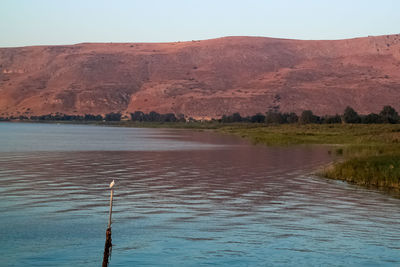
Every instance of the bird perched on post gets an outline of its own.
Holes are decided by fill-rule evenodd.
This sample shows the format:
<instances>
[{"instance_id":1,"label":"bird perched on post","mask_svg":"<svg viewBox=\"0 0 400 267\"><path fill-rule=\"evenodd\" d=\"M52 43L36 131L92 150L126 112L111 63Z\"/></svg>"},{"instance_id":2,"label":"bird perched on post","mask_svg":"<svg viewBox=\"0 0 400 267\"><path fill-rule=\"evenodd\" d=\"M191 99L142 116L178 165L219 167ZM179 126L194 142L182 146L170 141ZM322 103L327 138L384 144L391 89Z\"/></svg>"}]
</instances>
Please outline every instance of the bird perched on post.
<instances>
[{"instance_id":1,"label":"bird perched on post","mask_svg":"<svg viewBox=\"0 0 400 267\"><path fill-rule=\"evenodd\" d=\"M110 187L111 188L115 185L115 181L113 180L110 184L109 188Z\"/></svg>"}]
</instances>

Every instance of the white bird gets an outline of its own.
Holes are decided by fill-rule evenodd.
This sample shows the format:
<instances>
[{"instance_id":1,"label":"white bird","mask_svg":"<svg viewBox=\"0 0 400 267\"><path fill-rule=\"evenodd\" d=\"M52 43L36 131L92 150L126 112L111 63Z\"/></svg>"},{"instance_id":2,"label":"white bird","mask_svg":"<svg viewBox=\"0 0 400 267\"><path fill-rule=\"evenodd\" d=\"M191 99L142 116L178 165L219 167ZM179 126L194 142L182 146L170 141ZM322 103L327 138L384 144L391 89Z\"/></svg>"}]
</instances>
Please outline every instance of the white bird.
<instances>
[{"instance_id":1,"label":"white bird","mask_svg":"<svg viewBox=\"0 0 400 267\"><path fill-rule=\"evenodd\" d=\"M110 184L109 188L110 187L111 188L115 185L115 181L113 180Z\"/></svg>"}]
</instances>

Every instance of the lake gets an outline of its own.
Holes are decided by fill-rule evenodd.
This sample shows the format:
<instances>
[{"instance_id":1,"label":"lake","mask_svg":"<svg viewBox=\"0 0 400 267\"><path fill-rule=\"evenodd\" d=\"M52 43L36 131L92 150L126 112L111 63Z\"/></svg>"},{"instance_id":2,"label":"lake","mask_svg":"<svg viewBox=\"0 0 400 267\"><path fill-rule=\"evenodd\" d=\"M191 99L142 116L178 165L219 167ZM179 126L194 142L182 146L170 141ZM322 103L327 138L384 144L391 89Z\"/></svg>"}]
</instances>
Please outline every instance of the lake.
<instances>
[{"instance_id":1,"label":"lake","mask_svg":"<svg viewBox=\"0 0 400 267\"><path fill-rule=\"evenodd\" d=\"M200 132L184 130L150 129L71 125L16 123L0 123L0 236L2 260L0 266L101 266L108 216L109 193L108 186L112 179L116 179L112 232L113 248L110 266L197 266L201 265L242 266L386 266L400 266L400 199L384 193L318 177L311 173L334 160L327 146L268 147L252 145L240 139L207 131Z\"/></svg>"}]
</instances>

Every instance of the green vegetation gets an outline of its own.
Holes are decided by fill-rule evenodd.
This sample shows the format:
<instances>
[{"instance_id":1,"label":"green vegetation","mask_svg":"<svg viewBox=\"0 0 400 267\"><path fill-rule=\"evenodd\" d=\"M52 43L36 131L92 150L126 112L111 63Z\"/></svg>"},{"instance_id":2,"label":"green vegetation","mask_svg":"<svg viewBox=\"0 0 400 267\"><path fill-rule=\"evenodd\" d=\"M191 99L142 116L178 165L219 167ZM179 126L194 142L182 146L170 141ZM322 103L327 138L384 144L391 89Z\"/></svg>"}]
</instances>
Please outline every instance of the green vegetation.
<instances>
[{"instance_id":1,"label":"green vegetation","mask_svg":"<svg viewBox=\"0 0 400 267\"><path fill-rule=\"evenodd\" d=\"M400 125L392 124L372 124L368 125L364 124L308 124L304 125L283 125L267 126L239 125L223 127L219 131L240 136L248 139L255 143L270 145L316 144L326 144L339 145L334 151L337 155L344 155L339 161L321 171L322 175L329 178L342 180L359 185L380 187L382 188L400 190Z\"/></svg>"},{"instance_id":2,"label":"green vegetation","mask_svg":"<svg viewBox=\"0 0 400 267\"><path fill-rule=\"evenodd\" d=\"M364 124L294 124L275 125L254 124L231 124L220 128L221 132L233 134L249 139L255 143L260 143L268 145L282 145L305 144L330 144L353 145L376 145L389 144L400 142L400 125L396 124L372 124L368 125Z\"/></svg>"},{"instance_id":3,"label":"green vegetation","mask_svg":"<svg viewBox=\"0 0 400 267\"><path fill-rule=\"evenodd\" d=\"M399 181L400 173L400 154L395 155L383 155L360 157L351 158L343 162L338 163L331 168L327 168L322 174L329 178L341 180L356 184L370 187L371 186L383 188L400 190L400 185Z\"/></svg>"}]
</instances>

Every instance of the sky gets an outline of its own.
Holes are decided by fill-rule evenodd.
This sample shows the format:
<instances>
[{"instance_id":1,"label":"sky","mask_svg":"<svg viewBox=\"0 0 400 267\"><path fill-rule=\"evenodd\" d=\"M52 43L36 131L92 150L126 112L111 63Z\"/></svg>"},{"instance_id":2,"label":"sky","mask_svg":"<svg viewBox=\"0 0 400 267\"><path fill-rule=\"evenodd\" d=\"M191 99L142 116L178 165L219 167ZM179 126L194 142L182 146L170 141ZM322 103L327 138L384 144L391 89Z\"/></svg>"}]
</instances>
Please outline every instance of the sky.
<instances>
[{"instance_id":1,"label":"sky","mask_svg":"<svg viewBox=\"0 0 400 267\"><path fill-rule=\"evenodd\" d=\"M18 46L72 44L84 42L165 42L198 40L229 36L259 36L298 39L341 39L377 35L395 34L400 33L400 0L394 0L140 0L0 0L0 47L13 47Z\"/></svg>"}]
</instances>

